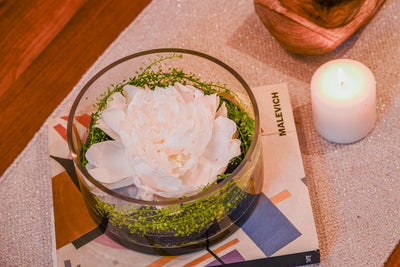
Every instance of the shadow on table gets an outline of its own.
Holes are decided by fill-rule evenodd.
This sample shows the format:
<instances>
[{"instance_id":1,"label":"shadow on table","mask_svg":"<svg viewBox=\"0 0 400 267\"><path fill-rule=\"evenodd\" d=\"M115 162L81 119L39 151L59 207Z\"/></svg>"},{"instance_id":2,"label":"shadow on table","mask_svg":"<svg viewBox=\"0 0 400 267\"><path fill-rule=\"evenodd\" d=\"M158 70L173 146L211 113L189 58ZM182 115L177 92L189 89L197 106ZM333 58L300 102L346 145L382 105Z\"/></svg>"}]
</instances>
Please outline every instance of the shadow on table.
<instances>
[{"instance_id":1,"label":"shadow on table","mask_svg":"<svg viewBox=\"0 0 400 267\"><path fill-rule=\"evenodd\" d=\"M331 52L324 55L313 56L296 54L290 52L280 45L264 26L261 21L255 13L252 13L244 22L233 34L228 41L228 45L256 59L273 68L277 69L286 75L290 76L302 81L307 82L310 80L317 67L330 60L342 57L354 44L357 40L360 34L360 31L349 38L337 48Z\"/></svg>"}]
</instances>

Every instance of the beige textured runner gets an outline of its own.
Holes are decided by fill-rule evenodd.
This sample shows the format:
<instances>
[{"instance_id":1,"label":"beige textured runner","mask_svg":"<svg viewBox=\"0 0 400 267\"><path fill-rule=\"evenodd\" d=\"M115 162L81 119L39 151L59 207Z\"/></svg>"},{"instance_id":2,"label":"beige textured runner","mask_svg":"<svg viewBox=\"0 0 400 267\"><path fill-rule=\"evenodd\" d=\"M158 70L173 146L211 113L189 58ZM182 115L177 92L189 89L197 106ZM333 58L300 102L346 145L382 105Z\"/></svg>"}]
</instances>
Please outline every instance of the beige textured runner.
<instances>
[{"instance_id":1,"label":"beige textured runner","mask_svg":"<svg viewBox=\"0 0 400 267\"><path fill-rule=\"evenodd\" d=\"M71 93L53 114L52 118L67 114L73 99L88 79L102 67L123 56L143 50L165 47L182 47L203 52L222 60L242 75L252 88L268 84L287 83L289 89L300 147L315 220L322 260L321 266L382 266L400 239L400 59L400 1L388 0L367 25L331 53L321 56L302 56L289 53L279 45L264 27L254 11L253 0L154 0L119 37L87 72ZM0 265L35 266L51 266L55 261L55 241L52 235L52 196L47 145L47 124L43 126L24 151L0 179ZM312 124L310 97L310 82L312 74L322 63L337 58L351 58L362 62L372 70L377 81L377 109L378 117L375 128L366 138L354 144L342 145L330 143L318 135Z\"/></svg>"}]
</instances>

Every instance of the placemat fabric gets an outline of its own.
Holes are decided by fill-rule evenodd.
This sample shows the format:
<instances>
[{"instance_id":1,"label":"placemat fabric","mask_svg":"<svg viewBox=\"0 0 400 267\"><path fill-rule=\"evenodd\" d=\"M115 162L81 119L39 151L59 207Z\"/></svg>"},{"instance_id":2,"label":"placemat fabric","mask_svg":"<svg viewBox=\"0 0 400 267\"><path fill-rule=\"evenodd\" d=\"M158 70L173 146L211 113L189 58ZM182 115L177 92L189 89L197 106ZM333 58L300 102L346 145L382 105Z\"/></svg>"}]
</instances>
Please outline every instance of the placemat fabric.
<instances>
[{"instance_id":1,"label":"placemat fabric","mask_svg":"<svg viewBox=\"0 0 400 267\"><path fill-rule=\"evenodd\" d=\"M153 0L143 12L123 32L87 72L50 117L53 118L67 113L76 95L88 79L105 66L118 58L143 50L166 47L186 48L206 53L223 61L234 69L253 87L284 82L288 84L318 235L322 260L321 266L382 266L400 239L400 92L400 1L387 0L372 20L333 52L320 56L306 56L291 54L278 44L263 25L255 13L252 0ZM52 266L55 262L55 243L53 233L51 178L49 171L47 136L47 123L45 123L26 148L0 179L0 264L7 266ZM314 129L311 114L310 91L310 79L315 70L325 62L337 58L350 58L363 62L372 70L377 81L377 109L378 117L375 129L365 138L357 143L346 145L335 144L323 139Z\"/></svg>"}]
</instances>

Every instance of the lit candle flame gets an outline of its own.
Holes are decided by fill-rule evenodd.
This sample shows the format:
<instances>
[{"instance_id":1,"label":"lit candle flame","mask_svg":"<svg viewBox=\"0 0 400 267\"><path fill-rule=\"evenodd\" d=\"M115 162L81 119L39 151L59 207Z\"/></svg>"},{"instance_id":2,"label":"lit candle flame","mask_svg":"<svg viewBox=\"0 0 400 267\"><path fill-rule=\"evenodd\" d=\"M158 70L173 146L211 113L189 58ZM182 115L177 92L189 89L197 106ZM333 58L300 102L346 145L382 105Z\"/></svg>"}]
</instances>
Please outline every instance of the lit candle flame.
<instances>
[{"instance_id":1,"label":"lit candle flame","mask_svg":"<svg viewBox=\"0 0 400 267\"><path fill-rule=\"evenodd\" d=\"M338 81L341 85L342 87L346 79L346 76L342 68L338 68Z\"/></svg>"}]
</instances>

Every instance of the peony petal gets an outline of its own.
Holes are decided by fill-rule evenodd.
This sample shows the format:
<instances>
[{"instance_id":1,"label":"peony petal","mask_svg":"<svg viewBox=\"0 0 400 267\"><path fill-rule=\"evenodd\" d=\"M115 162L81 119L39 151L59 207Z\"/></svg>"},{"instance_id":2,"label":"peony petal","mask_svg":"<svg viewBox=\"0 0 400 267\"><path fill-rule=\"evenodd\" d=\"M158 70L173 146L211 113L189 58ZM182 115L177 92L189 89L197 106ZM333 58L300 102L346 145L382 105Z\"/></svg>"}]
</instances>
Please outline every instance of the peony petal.
<instances>
[{"instance_id":1,"label":"peony petal","mask_svg":"<svg viewBox=\"0 0 400 267\"><path fill-rule=\"evenodd\" d=\"M219 132L224 133L228 138L229 136L230 140L237 130L236 123L228 118L223 117L219 117L214 120L213 129L213 134Z\"/></svg>"},{"instance_id":2,"label":"peony petal","mask_svg":"<svg viewBox=\"0 0 400 267\"><path fill-rule=\"evenodd\" d=\"M130 157L136 157L141 155L140 151L141 152L143 148L141 144L140 139L136 131L128 128L122 127L120 134L121 141L122 143L125 147L127 152Z\"/></svg>"},{"instance_id":3,"label":"peony petal","mask_svg":"<svg viewBox=\"0 0 400 267\"><path fill-rule=\"evenodd\" d=\"M239 140L233 141L232 138L233 135L236 131L236 124L231 120L227 118L223 117L218 117L214 122L213 135L211 139L204 152L203 156L212 162L216 163L220 167L227 165L232 158L237 156L241 153Z\"/></svg>"},{"instance_id":4,"label":"peony petal","mask_svg":"<svg viewBox=\"0 0 400 267\"><path fill-rule=\"evenodd\" d=\"M214 113L212 113L206 108L199 103L195 107L195 115L194 113L195 119L194 131L193 133L192 140L194 141L194 145L192 148L191 153L197 156L197 157L201 155L204 151L207 145L210 141L212 134L213 123L214 117Z\"/></svg>"},{"instance_id":5,"label":"peony petal","mask_svg":"<svg viewBox=\"0 0 400 267\"><path fill-rule=\"evenodd\" d=\"M200 97L205 95L203 91L194 87L192 87L196 90L194 90L194 94L195 98ZM187 87L191 87L193 86L189 86Z\"/></svg>"},{"instance_id":6,"label":"peony petal","mask_svg":"<svg viewBox=\"0 0 400 267\"><path fill-rule=\"evenodd\" d=\"M102 112L102 117L104 121L112 130L118 134L119 134L120 130L120 126L121 122L126 120L126 114L123 110L116 108L109 108L111 109L107 109Z\"/></svg>"},{"instance_id":7,"label":"peony petal","mask_svg":"<svg viewBox=\"0 0 400 267\"><path fill-rule=\"evenodd\" d=\"M215 118L215 116L219 102L219 98L217 98L217 94L213 94L211 95L202 95L198 97L196 96L195 100L194 101L195 103L199 103L202 107L206 108L213 118Z\"/></svg>"},{"instance_id":8,"label":"peony petal","mask_svg":"<svg viewBox=\"0 0 400 267\"><path fill-rule=\"evenodd\" d=\"M155 189L158 189L162 191L169 191L174 190L178 188L182 185L182 181L180 179L157 172L148 165L143 159L138 158L131 163L133 163L132 168L134 169L135 173L140 179L142 183L151 187Z\"/></svg>"},{"instance_id":9,"label":"peony petal","mask_svg":"<svg viewBox=\"0 0 400 267\"><path fill-rule=\"evenodd\" d=\"M166 153L169 154L176 154L178 153L186 147L187 147L187 144L185 144L185 140L182 140L179 132L173 132L167 136L165 142L166 140L165 146L166 144Z\"/></svg>"},{"instance_id":10,"label":"peony petal","mask_svg":"<svg viewBox=\"0 0 400 267\"><path fill-rule=\"evenodd\" d=\"M212 179L218 174L220 174L213 170L215 169L216 171L217 167L213 167L214 163L211 162L207 159L203 157L198 160L198 161L196 166L191 169L181 177L182 180L184 185L189 185L202 188L207 185L210 181Z\"/></svg>"},{"instance_id":11,"label":"peony petal","mask_svg":"<svg viewBox=\"0 0 400 267\"><path fill-rule=\"evenodd\" d=\"M127 177L110 184L106 184L104 185L110 189L110 190L114 190L120 188L127 187L133 184L134 184L134 177Z\"/></svg>"},{"instance_id":12,"label":"peony petal","mask_svg":"<svg viewBox=\"0 0 400 267\"><path fill-rule=\"evenodd\" d=\"M198 188L191 186L182 186L177 189L178 190L162 192L161 191L155 192L155 194L165 198L176 198L180 197L185 196L187 197L195 194L201 191L202 188Z\"/></svg>"},{"instance_id":13,"label":"peony petal","mask_svg":"<svg viewBox=\"0 0 400 267\"><path fill-rule=\"evenodd\" d=\"M141 88L139 88L131 85L128 85L124 86L124 93L126 96L126 103L130 103L131 101L139 90L145 90Z\"/></svg>"},{"instance_id":14,"label":"peony petal","mask_svg":"<svg viewBox=\"0 0 400 267\"><path fill-rule=\"evenodd\" d=\"M98 119L96 122L95 128L96 127L100 129L106 133L109 136L116 141L120 141L120 136L107 125L102 118Z\"/></svg>"},{"instance_id":15,"label":"peony petal","mask_svg":"<svg viewBox=\"0 0 400 267\"><path fill-rule=\"evenodd\" d=\"M127 114L129 114L138 110L143 112L145 110L141 110L141 107L146 107L151 99L152 98L148 96L151 96L153 91L152 90L138 89L139 90L135 90L133 94L131 99L127 99L128 106L127 109Z\"/></svg>"},{"instance_id":16,"label":"peony petal","mask_svg":"<svg viewBox=\"0 0 400 267\"><path fill-rule=\"evenodd\" d=\"M225 117L227 117L227 109L225 103L224 101L217 111L215 117L216 118L220 116Z\"/></svg>"},{"instance_id":17,"label":"peony petal","mask_svg":"<svg viewBox=\"0 0 400 267\"><path fill-rule=\"evenodd\" d=\"M136 176L135 175L134 179L136 187L140 190L139 191L136 197L137 198L145 200L153 200L153 196L155 192L155 190L148 186L140 182L142 181Z\"/></svg>"},{"instance_id":18,"label":"peony petal","mask_svg":"<svg viewBox=\"0 0 400 267\"><path fill-rule=\"evenodd\" d=\"M89 163L93 166L107 169L111 172L120 173L122 174L118 176L124 176L126 177L132 175L132 170L129 165L127 158L125 154L125 149L123 145L119 142L115 141L107 141L94 144L88 149L85 155Z\"/></svg>"},{"instance_id":19,"label":"peony petal","mask_svg":"<svg viewBox=\"0 0 400 267\"><path fill-rule=\"evenodd\" d=\"M107 109L115 108L123 110L127 109L126 108L126 99L121 93L117 92L115 92L109 99L107 103Z\"/></svg>"},{"instance_id":20,"label":"peony petal","mask_svg":"<svg viewBox=\"0 0 400 267\"><path fill-rule=\"evenodd\" d=\"M114 169L112 170L107 168L101 167L97 168L96 168L89 170L88 171L91 176L92 176L101 183L110 184L119 182L127 178L128 178L126 173L124 172L118 172L120 171Z\"/></svg>"},{"instance_id":21,"label":"peony petal","mask_svg":"<svg viewBox=\"0 0 400 267\"><path fill-rule=\"evenodd\" d=\"M96 168L97 167L89 162L86 164L86 169L89 170Z\"/></svg>"},{"instance_id":22,"label":"peony petal","mask_svg":"<svg viewBox=\"0 0 400 267\"><path fill-rule=\"evenodd\" d=\"M176 82L174 86L177 91L178 91L185 103L189 103L189 102L193 101L196 89L192 86L188 86L188 85L185 86L178 82Z\"/></svg>"}]
</instances>

